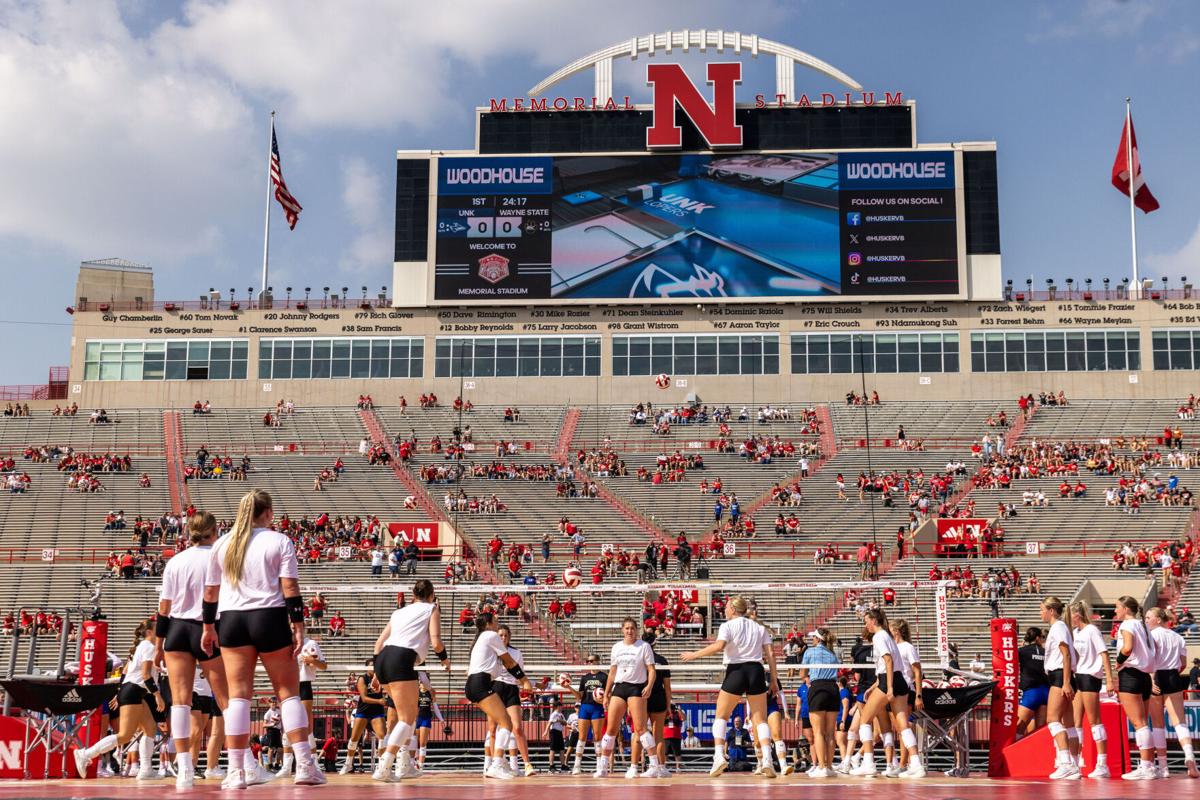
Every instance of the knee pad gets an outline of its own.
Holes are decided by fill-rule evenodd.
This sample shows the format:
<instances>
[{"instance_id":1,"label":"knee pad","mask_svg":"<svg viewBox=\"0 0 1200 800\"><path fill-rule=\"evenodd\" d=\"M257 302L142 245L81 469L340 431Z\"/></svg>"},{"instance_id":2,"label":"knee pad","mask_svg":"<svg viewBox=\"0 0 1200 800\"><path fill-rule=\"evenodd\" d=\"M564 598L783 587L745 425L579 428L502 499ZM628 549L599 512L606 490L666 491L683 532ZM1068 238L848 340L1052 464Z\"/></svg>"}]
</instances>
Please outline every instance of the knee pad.
<instances>
[{"instance_id":1,"label":"knee pad","mask_svg":"<svg viewBox=\"0 0 1200 800\"><path fill-rule=\"evenodd\" d=\"M1066 729L1060 722L1049 722L1047 727L1052 737L1056 737L1060 734L1065 733Z\"/></svg>"},{"instance_id":2,"label":"knee pad","mask_svg":"<svg viewBox=\"0 0 1200 800\"><path fill-rule=\"evenodd\" d=\"M585 750L586 744L586 740L582 738L577 741L575 750L577 755L582 756Z\"/></svg>"},{"instance_id":3,"label":"knee pad","mask_svg":"<svg viewBox=\"0 0 1200 800\"><path fill-rule=\"evenodd\" d=\"M1152 749L1152 733L1150 727L1141 727L1135 730L1135 741L1139 749Z\"/></svg>"},{"instance_id":4,"label":"knee pad","mask_svg":"<svg viewBox=\"0 0 1200 800\"><path fill-rule=\"evenodd\" d=\"M412 725L399 720L387 737L386 744L389 747L401 747L411 735Z\"/></svg>"},{"instance_id":5,"label":"knee pad","mask_svg":"<svg viewBox=\"0 0 1200 800\"><path fill-rule=\"evenodd\" d=\"M770 745L771 739L771 733L769 724L764 722L758 724L756 729L758 738L758 743L760 747L766 747Z\"/></svg>"},{"instance_id":6,"label":"knee pad","mask_svg":"<svg viewBox=\"0 0 1200 800\"><path fill-rule=\"evenodd\" d=\"M172 705L170 711L170 720L172 737L182 739L186 739L190 738L191 732L191 710L189 706L179 705Z\"/></svg>"},{"instance_id":7,"label":"knee pad","mask_svg":"<svg viewBox=\"0 0 1200 800\"><path fill-rule=\"evenodd\" d=\"M299 697L294 696L286 699L281 703L280 710L282 728L285 733L308 727L308 717L303 704Z\"/></svg>"},{"instance_id":8,"label":"knee pad","mask_svg":"<svg viewBox=\"0 0 1200 800\"><path fill-rule=\"evenodd\" d=\"M225 723L225 732L227 736L239 736L249 734L251 725L250 714L250 701L244 698L229 698L228 706L224 713Z\"/></svg>"},{"instance_id":9,"label":"knee pad","mask_svg":"<svg viewBox=\"0 0 1200 800\"><path fill-rule=\"evenodd\" d=\"M494 741L494 747L497 757L502 757L505 752L508 748L511 738L511 733L507 729L499 728L496 731Z\"/></svg>"},{"instance_id":10,"label":"knee pad","mask_svg":"<svg viewBox=\"0 0 1200 800\"><path fill-rule=\"evenodd\" d=\"M712 728L712 733L714 740L724 742L726 738L727 725L727 721L723 719L717 719L713 721Z\"/></svg>"},{"instance_id":11,"label":"knee pad","mask_svg":"<svg viewBox=\"0 0 1200 800\"><path fill-rule=\"evenodd\" d=\"M615 738L610 735L606 734L602 737L601 744L601 751L603 754L607 754L613 751L615 743Z\"/></svg>"},{"instance_id":12,"label":"knee pad","mask_svg":"<svg viewBox=\"0 0 1200 800\"><path fill-rule=\"evenodd\" d=\"M917 739L914 731L910 728L905 728L901 733L901 741L906 749L913 749L917 747Z\"/></svg>"},{"instance_id":13,"label":"knee pad","mask_svg":"<svg viewBox=\"0 0 1200 800\"><path fill-rule=\"evenodd\" d=\"M1074 726L1076 727L1067 728L1066 732L1069 739L1082 740L1082 728L1079 726Z\"/></svg>"},{"instance_id":14,"label":"knee pad","mask_svg":"<svg viewBox=\"0 0 1200 800\"><path fill-rule=\"evenodd\" d=\"M1154 728L1152 731L1152 739L1155 749L1164 750L1167 746L1167 737L1165 728Z\"/></svg>"},{"instance_id":15,"label":"knee pad","mask_svg":"<svg viewBox=\"0 0 1200 800\"><path fill-rule=\"evenodd\" d=\"M857 728L851 727L849 731L847 731L847 741L851 746L859 740L859 736Z\"/></svg>"},{"instance_id":16,"label":"knee pad","mask_svg":"<svg viewBox=\"0 0 1200 800\"><path fill-rule=\"evenodd\" d=\"M488 732L485 737L484 744L485 748L490 748L494 741L492 732ZM581 739L580 744L580 748L582 748L583 742Z\"/></svg>"},{"instance_id":17,"label":"knee pad","mask_svg":"<svg viewBox=\"0 0 1200 800\"><path fill-rule=\"evenodd\" d=\"M883 732L882 737L883 746L886 748L894 747L894 737L893 733L889 732Z\"/></svg>"},{"instance_id":18,"label":"knee pad","mask_svg":"<svg viewBox=\"0 0 1200 800\"><path fill-rule=\"evenodd\" d=\"M874 742L874 732L870 723L864 723L859 726L859 740L865 744Z\"/></svg>"},{"instance_id":19,"label":"knee pad","mask_svg":"<svg viewBox=\"0 0 1200 800\"><path fill-rule=\"evenodd\" d=\"M1091 726L1091 732L1093 740L1097 742L1106 741L1107 737L1106 727L1102 724L1096 724Z\"/></svg>"},{"instance_id":20,"label":"knee pad","mask_svg":"<svg viewBox=\"0 0 1200 800\"><path fill-rule=\"evenodd\" d=\"M653 734L647 731L642 733L639 738L639 740L643 748L649 753L655 750L656 743Z\"/></svg>"}]
</instances>

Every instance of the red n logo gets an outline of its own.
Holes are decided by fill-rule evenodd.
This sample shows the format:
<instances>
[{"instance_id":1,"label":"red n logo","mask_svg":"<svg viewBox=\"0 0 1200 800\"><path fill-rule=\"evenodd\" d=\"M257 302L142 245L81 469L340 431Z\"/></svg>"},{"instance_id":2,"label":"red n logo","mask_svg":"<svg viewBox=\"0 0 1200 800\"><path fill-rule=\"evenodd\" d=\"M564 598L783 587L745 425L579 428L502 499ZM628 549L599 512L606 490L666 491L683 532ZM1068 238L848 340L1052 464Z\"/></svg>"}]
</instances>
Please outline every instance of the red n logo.
<instances>
[{"instance_id":1,"label":"red n logo","mask_svg":"<svg viewBox=\"0 0 1200 800\"><path fill-rule=\"evenodd\" d=\"M682 129L675 124L675 103L683 109L710 147L741 147L743 142L743 130L736 122L735 87L741 80L741 62L707 63L707 82L713 86L713 104L709 104L696 88L680 65L669 63L647 64L647 82L653 89L653 121L647 132L647 145L649 149L682 147Z\"/></svg>"}]
</instances>

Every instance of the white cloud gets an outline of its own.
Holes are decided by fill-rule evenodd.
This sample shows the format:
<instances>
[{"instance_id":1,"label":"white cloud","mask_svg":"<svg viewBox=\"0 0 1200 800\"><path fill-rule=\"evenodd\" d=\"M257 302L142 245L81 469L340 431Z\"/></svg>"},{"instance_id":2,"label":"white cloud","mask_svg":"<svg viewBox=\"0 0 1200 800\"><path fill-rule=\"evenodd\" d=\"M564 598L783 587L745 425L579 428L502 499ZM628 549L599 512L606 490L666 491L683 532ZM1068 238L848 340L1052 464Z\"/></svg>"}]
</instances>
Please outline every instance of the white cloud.
<instances>
[{"instance_id":1,"label":"white cloud","mask_svg":"<svg viewBox=\"0 0 1200 800\"><path fill-rule=\"evenodd\" d=\"M375 273L393 262L393 242L390 223L386 211L390 208L380 175L372 170L364 159L353 158L342 165L342 201L354 232L339 261L339 269L344 273L353 275Z\"/></svg>"},{"instance_id":2,"label":"white cloud","mask_svg":"<svg viewBox=\"0 0 1200 800\"><path fill-rule=\"evenodd\" d=\"M1170 276L1186 276L1196 279L1200 279L1200 222L1190 237L1179 249L1169 252L1147 254L1142 260L1158 274Z\"/></svg>"}]
</instances>

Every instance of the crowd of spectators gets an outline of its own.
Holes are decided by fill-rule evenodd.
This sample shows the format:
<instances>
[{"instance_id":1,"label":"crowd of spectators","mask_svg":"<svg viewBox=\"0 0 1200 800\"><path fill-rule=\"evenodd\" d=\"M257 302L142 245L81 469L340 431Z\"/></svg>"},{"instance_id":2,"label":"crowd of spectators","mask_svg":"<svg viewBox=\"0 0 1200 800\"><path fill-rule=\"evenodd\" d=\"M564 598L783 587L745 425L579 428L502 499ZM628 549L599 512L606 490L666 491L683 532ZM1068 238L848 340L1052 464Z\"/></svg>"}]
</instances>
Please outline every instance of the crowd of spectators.
<instances>
[{"instance_id":1,"label":"crowd of spectators","mask_svg":"<svg viewBox=\"0 0 1200 800\"><path fill-rule=\"evenodd\" d=\"M72 403L70 406L62 407L56 404L51 414L52 417L74 417L78 415L79 408L77 403ZM27 412L25 416L29 416Z\"/></svg>"},{"instance_id":2,"label":"crowd of spectators","mask_svg":"<svg viewBox=\"0 0 1200 800\"><path fill-rule=\"evenodd\" d=\"M19 403L14 404L10 402L6 406L3 413L4 417L31 417L31 412L28 403L23 404Z\"/></svg>"},{"instance_id":3,"label":"crowd of spectators","mask_svg":"<svg viewBox=\"0 0 1200 800\"><path fill-rule=\"evenodd\" d=\"M248 455L243 455L239 462L234 462L233 457L228 454L223 455L212 455L203 443L195 452L194 459L184 464L183 475L185 483L194 480L210 480L223 478L234 481L246 481L248 473L252 470L252 461Z\"/></svg>"},{"instance_id":4,"label":"crowd of spectators","mask_svg":"<svg viewBox=\"0 0 1200 800\"><path fill-rule=\"evenodd\" d=\"M869 398L865 393L861 395L852 389L846 393L846 404L850 406L867 405L880 405L881 401L877 391L872 391Z\"/></svg>"},{"instance_id":5,"label":"crowd of spectators","mask_svg":"<svg viewBox=\"0 0 1200 800\"><path fill-rule=\"evenodd\" d=\"M22 635L30 635L34 633L40 635L61 635L65 622L63 617L56 612L52 611L27 609L21 609L16 612L6 612L1 623L4 636L12 636L18 633ZM73 624L68 633L70 640L76 638Z\"/></svg>"}]
</instances>

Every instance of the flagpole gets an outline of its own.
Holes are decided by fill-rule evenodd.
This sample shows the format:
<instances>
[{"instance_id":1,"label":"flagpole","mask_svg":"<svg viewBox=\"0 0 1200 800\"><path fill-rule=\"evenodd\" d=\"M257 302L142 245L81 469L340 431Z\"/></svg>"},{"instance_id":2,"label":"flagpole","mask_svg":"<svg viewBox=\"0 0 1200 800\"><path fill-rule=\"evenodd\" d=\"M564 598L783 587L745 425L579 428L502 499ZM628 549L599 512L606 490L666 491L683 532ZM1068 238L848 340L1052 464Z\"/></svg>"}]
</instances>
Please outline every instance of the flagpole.
<instances>
[{"instance_id":1,"label":"flagpole","mask_svg":"<svg viewBox=\"0 0 1200 800\"><path fill-rule=\"evenodd\" d=\"M1139 278L1136 230L1135 199L1136 189L1132 155L1133 151L1131 113L1131 98L1126 97L1126 110L1125 143L1127 159L1128 189L1131 231L1132 261L1132 278L1135 291L1134 297L1140 298L1143 294Z\"/></svg>"},{"instance_id":2,"label":"flagpole","mask_svg":"<svg viewBox=\"0 0 1200 800\"><path fill-rule=\"evenodd\" d=\"M274 138L274 125L275 111L271 110L270 118L267 165L268 165L266 186L267 186L264 227L264 241L261 286L259 295L260 303L267 290L269 249L270 215L272 195L272 182L271 175L272 153Z\"/></svg>"}]
</instances>

